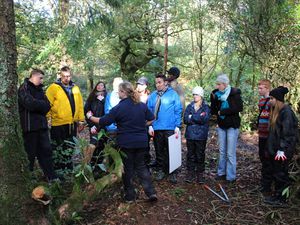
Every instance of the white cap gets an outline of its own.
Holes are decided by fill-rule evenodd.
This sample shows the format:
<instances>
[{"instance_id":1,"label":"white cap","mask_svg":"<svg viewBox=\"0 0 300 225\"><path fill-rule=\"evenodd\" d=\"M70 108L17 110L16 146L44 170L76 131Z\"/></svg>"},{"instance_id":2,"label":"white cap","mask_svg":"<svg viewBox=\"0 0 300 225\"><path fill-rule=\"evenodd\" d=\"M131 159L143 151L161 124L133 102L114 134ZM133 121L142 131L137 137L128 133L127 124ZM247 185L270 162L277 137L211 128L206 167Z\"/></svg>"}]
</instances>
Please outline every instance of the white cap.
<instances>
[{"instance_id":1,"label":"white cap","mask_svg":"<svg viewBox=\"0 0 300 225\"><path fill-rule=\"evenodd\" d=\"M193 94L201 96L203 99L204 95L204 91L202 87L198 86L197 86L193 89L192 94L195 95Z\"/></svg>"},{"instance_id":2,"label":"white cap","mask_svg":"<svg viewBox=\"0 0 300 225\"><path fill-rule=\"evenodd\" d=\"M222 74L218 76L216 80L217 83L220 83L229 84L230 81L227 75L226 74Z\"/></svg>"}]
</instances>

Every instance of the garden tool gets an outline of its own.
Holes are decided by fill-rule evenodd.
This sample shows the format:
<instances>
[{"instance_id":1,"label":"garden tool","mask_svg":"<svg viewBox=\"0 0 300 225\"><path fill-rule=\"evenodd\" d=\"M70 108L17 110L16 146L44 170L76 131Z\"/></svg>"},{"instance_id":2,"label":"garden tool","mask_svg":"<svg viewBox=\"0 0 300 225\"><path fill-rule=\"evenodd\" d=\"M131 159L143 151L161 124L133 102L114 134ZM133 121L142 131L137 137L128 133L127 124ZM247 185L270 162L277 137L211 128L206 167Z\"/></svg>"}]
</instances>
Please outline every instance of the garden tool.
<instances>
[{"instance_id":1,"label":"garden tool","mask_svg":"<svg viewBox=\"0 0 300 225\"><path fill-rule=\"evenodd\" d=\"M222 184L218 184L218 185L222 192L224 196L225 197L223 197L215 191L208 186L206 185L204 185L205 188L214 194L218 197L223 201L228 202L226 203L230 203L230 201L225 191L221 185Z\"/></svg>"}]
</instances>

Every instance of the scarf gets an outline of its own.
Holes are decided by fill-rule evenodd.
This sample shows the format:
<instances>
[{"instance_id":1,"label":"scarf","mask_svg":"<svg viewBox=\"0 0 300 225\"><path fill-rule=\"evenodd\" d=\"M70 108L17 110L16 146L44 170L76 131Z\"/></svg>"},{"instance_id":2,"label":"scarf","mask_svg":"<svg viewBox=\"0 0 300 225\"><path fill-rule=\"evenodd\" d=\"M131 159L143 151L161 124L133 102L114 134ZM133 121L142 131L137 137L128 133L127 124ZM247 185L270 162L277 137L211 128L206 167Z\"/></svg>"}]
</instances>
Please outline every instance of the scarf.
<instances>
[{"instance_id":1,"label":"scarf","mask_svg":"<svg viewBox=\"0 0 300 225\"><path fill-rule=\"evenodd\" d=\"M163 94L167 91L168 87L165 88L165 89L161 91L157 91L157 96L155 105L154 114L156 121L158 118L158 114L161 103L161 98Z\"/></svg>"},{"instance_id":2,"label":"scarf","mask_svg":"<svg viewBox=\"0 0 300 225\"><path fill-rule=\"evenodd\" d=\"M229 108L229 104L227 100L228 97L230 93L231 89L230 85L228 85L225 89L224 91L217 91L215 94L217 97L220 102L221 100L221 106L220 110L226 109ZM222 119L225 119L225 116L223 115L218 116Z\"/></svg>"}]
</instances>

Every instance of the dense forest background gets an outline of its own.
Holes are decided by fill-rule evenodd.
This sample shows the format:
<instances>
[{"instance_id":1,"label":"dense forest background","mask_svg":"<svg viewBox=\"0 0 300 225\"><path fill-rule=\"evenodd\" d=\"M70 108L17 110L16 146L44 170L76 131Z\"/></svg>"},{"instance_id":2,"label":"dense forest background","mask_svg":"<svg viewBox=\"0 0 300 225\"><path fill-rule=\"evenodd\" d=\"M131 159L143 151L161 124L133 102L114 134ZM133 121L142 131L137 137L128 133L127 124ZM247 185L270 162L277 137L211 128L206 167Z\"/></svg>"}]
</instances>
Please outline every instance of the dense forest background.
<instances>
[{"instance_id":1,"label":"dense forest background","mask_svg":"<svg viewBox=\"0 0 300 225\"><path fill-rule=\"evenodd\" d=\"M154 74L174 65L179 67L181 71L180 82L184 85L188 99L190 95L190 91L195 84L203 86L206 91L207 101L210 92L214 87L216 75L220 73L228 73L232 86L236 86L242 89L244 102L246 107L243 113L243 130L250 130L255 117L257 100L257 81L262 78L267 78L273 81L273 86L284 85L288 86L290 90L288 100L299 113L300 105L300 88L298 84L300 80L300 50L300 8L298 1L286 0L159 0L152 1L136 0L111 0L89 1L61 0L44 0L22 1L15 1L15 13L18 59L18 66L17 70L20 82L28 75L30 68L35 67L45 70L47 74L47 80L46 85L54 81L59 68L63 65L68 65L73 69L74 79L81 88L86 96L95 82L102 80L109 84L115 76L120 76L134 83L139 76L147 76L150 81L154 80Z\"/></svg>"}]
</instances>

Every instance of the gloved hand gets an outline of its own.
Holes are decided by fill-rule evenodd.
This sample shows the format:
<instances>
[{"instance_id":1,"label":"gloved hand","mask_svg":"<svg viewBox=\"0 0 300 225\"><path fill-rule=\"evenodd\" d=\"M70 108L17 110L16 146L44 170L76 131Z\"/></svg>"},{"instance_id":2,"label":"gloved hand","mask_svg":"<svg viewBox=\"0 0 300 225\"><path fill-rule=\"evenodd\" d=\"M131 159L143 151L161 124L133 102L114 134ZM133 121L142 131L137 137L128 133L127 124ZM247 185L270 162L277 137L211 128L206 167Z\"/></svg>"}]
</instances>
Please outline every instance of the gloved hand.
<instances>
[{"instance_id":1,"label":"gloved hand","mask_svg":"<svg viewBox=\"0 0 300 225\"><path fill-rule=\"evenodd\" d=\"M188 117L190 120L192 118L192 114L191 113Z\"/></svg>"},{"instance_id":2,"label":"gloved hand","mask_svg":"<svg viewBox=\"0 0 300 225\"><path fill-rule=\"evenodd\" d=\"M149 126L148 131L149 135L154 137L154 130L152 126Z\"/></svg>"},{"instance_id":3,"label":"gloved hand","mask_svg":"<svg viewBox=\"0 0 300 225\"><path fill-rule=\"evenodd\" d=\"M105 98L101 95L98 95L97 98L97 99L101 101Z\"/></svg>"},{"instance_id":4,"label":"gloved hand","mask_svg":"<svg viewBox=\"0 0 300 225\"><path fill-rule=\"evenodd\" d=\"M86 114L86 116L89 120L92 115L93 117L93 113L90 111L89 110Z\"/></svg>"},{"instance_id":5,"label":"gloved hand","mask_svg":"<svg viewBox=\"0 0 300 225\"><path fill-rule=\"evenodd\" d=\"M91 129L91 133L94 134L98 133L97 132L97 130L96 126L93 126Z\"/></svg>"},{"instance_id":6,"label":"gloved hand","mask_svg":"<svg viewBox=\"0 0 300 225\"><path fill-rule=\"evenodd\" d=\"M284 151L278 150L275 157L275 160L282 160L283 161L287 159L285 155Z\"/></svg>"},{"instance_id":7,"label":"gloved hand","mask_svg":"<svg viewBox=\"0 0 300 225\"><path fill-rule=\"evenodd\" d=\"M203 112L199 115L202 116L204 116L202 117L206 116L206 112Z\"/></svg>"},{"instance_id":8,"label":"gloved hand","mask_svg":"<svg viewBox=\"0 0 300 225\"><path fill-rule=\"evenodd\" d=\"M176 126L174 131L175 135L176 140L179 136L180 129L177 127Z\"/></svg>"}]
</instances>

